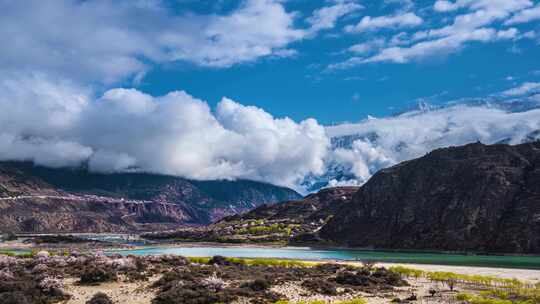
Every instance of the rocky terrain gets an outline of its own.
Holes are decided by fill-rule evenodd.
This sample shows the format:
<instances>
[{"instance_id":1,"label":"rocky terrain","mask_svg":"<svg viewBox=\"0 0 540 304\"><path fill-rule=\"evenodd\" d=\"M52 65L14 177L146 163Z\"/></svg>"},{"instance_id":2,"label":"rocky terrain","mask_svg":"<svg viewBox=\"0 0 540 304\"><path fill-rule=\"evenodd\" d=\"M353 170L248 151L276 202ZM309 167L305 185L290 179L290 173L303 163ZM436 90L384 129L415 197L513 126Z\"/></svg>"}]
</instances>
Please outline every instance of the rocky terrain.
<instances>
[{"instance_id":1,"label":"rocky terrain","mask_svg":"<svg viewBox=\"0 0 540 304\"><path fill-rule=\"evenodd\" d=\"M302 242L319 242L319 239L313 239L313 233L319 230L337 211L341 205L350 201L353 195L359 187L338 187L321 190L317 193L311 194L302 199L284 202L277 204L265 204L246 213L229 216L211 225L204 227L187 227L171 231L149 233L142 236L149 239L165 239L179 241L195 241L237 243L271 243L288 244Z\"/></svg>"},{"instance_id":2,"label":"rocky terrain","mask_svg":"<svg viewBox=\"0 0 540 304\"><path fill-rule=\"evenodd\" d=\"M192 181L176 177L139 173L105 174L90 173L83 169L56 169L35 166L26 162L0 162L0 231L31 232L119 232L168 229L186 224L207 224L225 216L248 210L261 204L300 198L299 194L290 189L252 181Z\"/></svg>"},{"instance_id":3,"label":"rocky terrain","mask_svg":"<svg viewBox=\"0 0 540 304\"><path fill-rule=\"evenodd\" d=\"M540 142L512 146L503 144L493 145L474 144L435 150L425 156L379 171L362 187L331 188L322 190L303 199L274 205L263 205L247 213L228 217L206 228L188 229L157 235L159 237L180 240L212 241L242 243L254 243L267 242L285 244L310 244L330 246L347 246L360 248L451 251L490 253L540 253Z\"/></svg>"},{"instance_id":4,"label":"rocky terrain","mask_svg":"<svg viewBox=\"0 0 540 304\"><path fill-rule=\"evenodd\" d=\"M512 146L508 145L485 145L478 143L461 146L435 150L421 158L405 162L377 173L353 196L351 203L342 205L340 209L320 231L320 237L335 244L383 249L410 249L514 253L540 253L540 142Z\"/></svg>"}]
</instances>

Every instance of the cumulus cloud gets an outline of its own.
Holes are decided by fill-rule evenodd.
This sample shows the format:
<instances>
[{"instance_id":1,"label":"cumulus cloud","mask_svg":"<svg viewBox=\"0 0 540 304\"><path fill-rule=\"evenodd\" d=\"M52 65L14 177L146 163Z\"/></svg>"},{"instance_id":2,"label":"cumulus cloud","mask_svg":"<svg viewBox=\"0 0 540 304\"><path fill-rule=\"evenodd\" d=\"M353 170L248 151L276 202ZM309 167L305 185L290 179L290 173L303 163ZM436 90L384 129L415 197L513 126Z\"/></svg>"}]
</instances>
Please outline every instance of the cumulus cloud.
<instances>
[{"instance_id":1,"label":"cumulus cloud","mask_svg":"<svg viewBox=\"0 0 540 304\"><path fill-rule=\"evenodd\" d=\"M431 111L418 111L410 112L394 117L378 119L371 119L355 124L343 124L326 128L328 135L334 138L334 141L340 143L326 159L330 169L337 162L343 172L334 172L334 176L341 176L341 180L332 176L331 172L327 172L328 179L334 184L350 184L355 182L361 184L378 170L400 162L421 156L436 148L459 145L480 141L487 144L500 142L516 144L529 140L540 139L540 109L535 109L524 112L512 113L496 108L484 106L471 106L460 105Z\"/></svg>"},{"instance_id":2,"label":"cumulus cloud","mask_svg":"<svg viewBox=\"0 0 540 304\"><path fill-rule=\"evenodd\" d=\"M103 172L127 171L134 170L176 175L197 179L227 179L246 178L294 187L307 174L321 174L324 166L323 160L326 155L329 141L322 126L312 119L296 122L288 118L276 118L259 108L242 105L224 97L214 112L206 102L193 97L182 91L172 92L164 96L155 97L133 89L110 89L94 101L90 95L81 95L82 89L36 76L16 82L10 79L0 82L0 87L4 93L0 99L1 115L0 148L0 160L31 160L38 164L55 167L64 166L76 166L86 162L91 170Z\"/></svg>"},{"instance_id":3,"label":"cumulus cloud","mask_svg":"<svg viewBox=\"0 0 540 304\"><path fill-rule=\"evenodd\" d=\"M368 16L363 17L358 24L345 27L345 31L352 33L356 33L375 30L383 28L397 28L412 27L417 26L423 23L423 19L413 13L409 12L407 13L400 13L395 15L374 17Z\"/></svg>"}]
</instances>

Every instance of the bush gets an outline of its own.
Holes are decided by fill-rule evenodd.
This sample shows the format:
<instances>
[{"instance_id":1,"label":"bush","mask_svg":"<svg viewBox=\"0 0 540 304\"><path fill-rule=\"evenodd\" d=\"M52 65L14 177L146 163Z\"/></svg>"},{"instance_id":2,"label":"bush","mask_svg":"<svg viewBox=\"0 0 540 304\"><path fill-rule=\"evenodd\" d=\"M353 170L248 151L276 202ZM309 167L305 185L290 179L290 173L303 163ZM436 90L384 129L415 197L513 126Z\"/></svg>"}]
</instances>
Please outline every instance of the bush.
<instances>
[{"instance_id":1,"label":"bush","mask_svg":"<svg viewBox=\"0 0 540 304\"><path fill-rule=\"evenodd\" d=\"M115 281L118 278L115 272L109 269L95 266L90 268L85 269L83 273L81 274L79 283L82 284L99 284L99 283Z\"/></svg>"},{"instance_id":2,"label":"bush","mask_svg":"<svg viewBox=\"0 0 540 304\"><path fill-rule=\"evenodd\" d=\"M226 284L224 280L222 279L217 277L215 273L213 275L209 277L202 280L201 283L204 287L213 292L217 292L222 290L225 286Z\"/></svg>"},{"instance_id":3,"label":"bush","mask_svg":"<svg viewBox=\"0 0 540 304\"><path fill-rule=\"evenodd\" d=\"M245 283L240 287L244 288L248 288L254 291L263 291L268 290L271 286L270 282L268 280L264 279L254 279L256 280L249 282Z\"/></svg>"},{"instance_id":4,"label":"bush","mask_svg":"<svg viewBox=\"0 0 540 304\"><path fill-rule=\"evenodd\" d=\"M99 292L95 294L94 295L90 300L85 303L87 304L113 304L113 302L108 295L102 292Z\"/></svg>"},{"instance_id":5,"label":"bush","mask_svg":"<svg viewBox=\"0 0 540 304\"><path fill-rule=\"evenodd\" d=\"M204 304L225 303L229 303L237 299L236 297L224 292L212 292L205 288L204 287L192 284L187 284L185 285L179 285L175 288L171 288L160 293L152 300L152 304Z\"/></svg>"},{"instance_id":6,"label":"bush","mask_svg":"<svg viewBox=\"0 0 540 304\"><path fill-rule=\"evenodd\" d=\"M307 280L302 283L302 285L311 291L314 292L325 295L337 295L337 292L336 285L326 280L318 279L315 279L311 280Z\"/></svg>"},{"instance_id":7,"label":"bush","mask_svg":"<svg viewBox=\"0 0 540 304\"><path fill-rule=\"evenodd\" d=\"M5 293L0 293L0 299L2 299L2 304L32 304L28 296L26 296L24 292L3 292Z\"/></svg>"},{"instance_id":8,"label":"bush","mask_svg":"<svg viewBox=\"0 0 540 304\"><path fill-rule=\"evenodd\" d=\"M215 265L231 265L231 262L226 258L222 256L213 256L208 262L208 264Z\"/></svg>"}]
</instances>

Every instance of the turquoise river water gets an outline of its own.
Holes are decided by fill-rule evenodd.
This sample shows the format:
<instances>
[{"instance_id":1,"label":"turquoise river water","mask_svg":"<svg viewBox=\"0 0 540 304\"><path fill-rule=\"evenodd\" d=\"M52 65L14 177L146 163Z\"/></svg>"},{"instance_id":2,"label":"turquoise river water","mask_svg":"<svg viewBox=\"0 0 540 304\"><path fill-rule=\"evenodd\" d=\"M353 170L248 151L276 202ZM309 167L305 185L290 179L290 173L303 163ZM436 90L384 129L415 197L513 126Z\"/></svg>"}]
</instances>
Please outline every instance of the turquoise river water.
<instances>
[{"instance_id":1,"label":"turquoise river water","mask_svg":"<svg viewBox=\"0 0 540 304\"><path fill-rule=\"evenodd\" d=\"M441 253L377 251L331 249L325 250L301 247L266 248L252 247L202 247L152 247L140 249L124 250L114 251L121 254L146 255L173 254L186 256L203 257L218 255L229 257L260 258L277 258L311 260L348 260L353 261L357 260L366 261L408 263L473 266L500 267L534 269L540 269L540 256L507 256L485 255L468 255Z\"/></svg>"}]
</instances>

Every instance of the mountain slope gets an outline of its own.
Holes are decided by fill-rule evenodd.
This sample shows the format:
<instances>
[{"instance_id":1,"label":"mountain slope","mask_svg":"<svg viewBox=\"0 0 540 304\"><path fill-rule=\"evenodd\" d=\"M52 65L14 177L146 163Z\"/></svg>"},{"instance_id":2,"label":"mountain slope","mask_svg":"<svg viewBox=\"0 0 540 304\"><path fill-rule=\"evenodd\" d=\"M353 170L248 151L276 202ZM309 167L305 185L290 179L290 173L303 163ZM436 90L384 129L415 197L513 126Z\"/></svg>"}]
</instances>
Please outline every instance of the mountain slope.
<instances>
[{"instance_id":1,"label":"mountain slope","mask_svg":"<svg viewBox=\"0 0 540 304\"><path fill-rule=\"evenodd\" d=\"M143 237L153 239L172 239L188 241L215 241L229 243L277 242L286 243L301 241L307 241L311 242L314 240L303 240L303 236L318 230L344 203L350 202L352 195L359 189L356 187L340 187L336 188L321 189L318 193L311 194L302 199L284 202L277 204L266 204L258 207L246 213L226 217L216 223L206 227L184 228L172 231L147 234Z\"/></svg>"},{"instance_id":2,"label":"mountain slope","mask_svg":"<svg viewBox=\"0 0 540 304\"><path fill-rule=\"evenodd\" d=\"M105 231L126 231L170 228L182 224L206 224L227 215L248 210L261 204L300 198L299 194L290 189L252 181L192 181L178 177L139 173L99 174L80 169L59 169L40 167L27 162L0 162L0 230L8 230L34 232L88 231L96 232Z\"/></svg>"},{"instance_id":3,"label":"mountain slope","mask_svg":"<svg viewBox=\"0 0 540 304\"><path fill-rule=\"evenodd\" d=\"M391 249L406 249L533 253L540 253L540 141L516 146L475 144L435 150L423 157L379 171L355 194L350 204L344 204L336 214L320 231L321 237L336 244L352 246Z\"/></svg>"}]
</instances>

